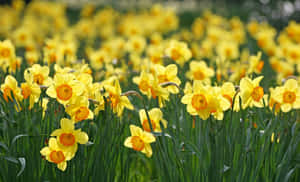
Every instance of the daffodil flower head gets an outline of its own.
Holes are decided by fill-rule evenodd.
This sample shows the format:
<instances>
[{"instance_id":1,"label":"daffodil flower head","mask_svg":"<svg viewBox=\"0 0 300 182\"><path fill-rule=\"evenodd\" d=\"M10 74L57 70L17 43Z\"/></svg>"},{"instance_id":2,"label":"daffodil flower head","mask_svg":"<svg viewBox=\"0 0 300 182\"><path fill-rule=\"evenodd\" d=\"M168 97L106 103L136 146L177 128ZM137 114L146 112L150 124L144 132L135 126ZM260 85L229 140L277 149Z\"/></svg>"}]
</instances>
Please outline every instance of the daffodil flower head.
<instances>
[{"instance_id":1,"label":"daffodil flower head","mask_svg":"<svg viewBox=\"0 0 300 182\"><path fill-rule=\"evenodd\" d=\"M152 153L152 149L150 143L152 143L156 141L155 138L152 133L144 131L140 128L134 125L130 125L130 128L131 136L127 138L126 139L124 143L125 146L134 150L139 151L145 154L146 154L147 157L151 157L153 152Z\"/></svg>"},{"instance_id":2,"label":"daffodil flower head","mask_svg":"<svg viewBox=\"0 0 300 182\"><path fill-rule=\"evenodd\" d=\"M34 64L33 66L29 68L24 71L24 77L26 81L31 81L32 78L30 77L33 77L33 82L39 84L37 85L50 86L52 84L52 80L49 76L49 67L47 66L41 66L38 64Z\"/></svg>"},{"instance_id":3,"label":"daffodil flower head","mask_svg":"<svg viewBox=\"0 0 300 182\"><path fill-rule=\"evenodd\" d=\"M156 132L161 132L161 128L160 123L160 121L165 129L167 126L167 122L164 118L163 120L163 115L162 111L158 108L153 108L148 112L149 116L153 131ZM151 132L151 128L147 117L146 112L145 110L140 110L139 113L140 121L142 125L144 130L148 132Z\"/></svg>"},{"instance_id":4,"label":"daffodil flower head","mask_svg":"<svg viewBox=\"0 0 300 182\"><path fill-rule=\"evenodd\" d=\"M78 147L78 143L81 144L85 144L87 143L89 138L87 134L79 129L75 130L74 121L71 120L66 118L62 118L64 119L61 119L60 124L61 128L59 129L57 129L51 133L51 136L55 136L57 139L57 145L62 149L63 149L66 154L72 158L74 157Z\"/></svg>"},{"instance_id":5,"label":"daffodil flower head","mask_svg":"<svg viewBox=\"0 0 300 182\"><path fill-rule=\"evenodd\" d=\"M21 89L18 87L18 83L14 77L10 75L7 75L5 79L4 84L1 85L1 92L3 93L3 97L6 102L13 101L12 95L10 94L14 94L13 95L16 100L16 101L20 101L24 98L23 97L21 93Z\"/></svg>"},{"instance_id":6,"label":"daffodil flower head","mask_svg":"<svg viewBox=\"0 0 300 182\"><path fill-rule=\"evenodd\" d=\"M263 78L263 76L259 76L253 80L247 77L243 78L240 82L240 94L242 102L242 105L243 109L248 108L246 107L251 107L255 106L256 107L260 107L260 108L264 106L264 101L266 105L267 104L267 100L266 99L267 95L264 94L264 89L260 86L259 85L260 82Z\"/></svg>"},{"instance_id":7,"label":"daffodil flower head","mask_svg":"<svg viewBox=\"0 0 300 182\"><path fill-rule=\"evenodd\" d=\"M110 86L105 87L105 89L109 98L110 104L112 108L114 113L117 113L118 116L121 116L123 112L124 108L130 109L131 111L134 107L133 106L127 97L128 96L122 95L122 91L118 80L115 80L114 85L112 86L108 85Z\"/></svg>"},{"instance_id":8,"label":"daffodil flower head","mask_svg":"<svg viewBox=\"0 0 300 182\"><path fill-rule=\"evenodd\" d=\"M52 85L48 88L46 92L48 96L53 97L51 98L56 98L58 102L65 105L66 104L73 98L81 95L83 92L84 91L82 85L80 84L82 83L77 80L76 79L74 75L70 73L66 74L56 74L54 77L54 81Z\"/></svg>"},{"instance_id":9,"label":"daffodil flower head","mask_svg":"<svg viewBox=\"0 0 300 182\"><path fill-rule=\"evenodd\" d=\"M71 100L69 104L67 105L65 109L67 113L71 116L72 120L76 122L75 123L88 119L93 119L94 115L92 111L89 108L89 102L87 97L85 96L78 96Z\"/></svg>"},{"instance_id":10,"label":"daffodil flower head","mask_svg":"<svg viewBox=\"0 0 300 182\"><path fill-rule=\"evenodd\" d=\"M49 146L42 148L40 152L41 154L42 155L50 162L57 164L57 166L60 170L65 171L67 166L67 161L68 161L72 159L72 156L68 155L66 151L59 147L57 140L57 139L52 137L52 138L49 139Z\"/></svg>"},{"instance_id":11,"label":"daffodil flower head","mask_svg":"<svg viewBox=\"0 0 300 182\"><path fill-rule=\"evenodd\" d=\"M283 112L288 112L292 109L299 109L300 107L300 88L296 80L294 79L288 79L282 87L279 87L276 93L274 93L274 98L279 104L280 102L280 107Z\"/></svg>"}]
</instances>

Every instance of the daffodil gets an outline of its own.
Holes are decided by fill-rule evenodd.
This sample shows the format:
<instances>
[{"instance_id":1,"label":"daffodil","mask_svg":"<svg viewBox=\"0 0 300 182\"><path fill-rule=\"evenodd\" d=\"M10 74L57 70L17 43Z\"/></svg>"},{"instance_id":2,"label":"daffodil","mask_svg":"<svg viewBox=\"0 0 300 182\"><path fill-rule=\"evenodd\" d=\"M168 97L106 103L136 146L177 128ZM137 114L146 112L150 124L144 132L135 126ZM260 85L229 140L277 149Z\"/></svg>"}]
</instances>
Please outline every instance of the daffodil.
<instances>
[{"instance_id":1,"label":"daffodil","mask_svg":"<svg viewBox=\"0 0 300 182\"><path fill-rule=\"evenodd\" d=\"M160 84L168 82L171 82L176 84L179 86L181 83L180 79L177 76L177 67L175 64L171 64L166 67L160 65L156 65L154 66L155 72L155 76L157 76L158 82ZM171 85L165 88L171 93L175 94L179 92L178 88L175 86L173 85Z\"/></svg>"},{"instance_id":2,"label":"daffodil","mask_svg":"<svg viewBox=\"0 0 300 182\"><path fill-rule=\"evenodd\" d=\"M24 75L25 79L30 77L29 74L33 75L33 82L37 83L39 85L48 86L52 83L52 79L49 76L49 67L45 66L41 66L38 64L34 64L33 66L25 70Z\"/></svg>"},{"instance_id":3,"label":"daffodil","mask_svg":"<svg viewBox=\"0 0 300 182\"><path fill-rule=\"evenodd\" d=\"M194 81L193 88L193 92L186 92L186 94L182 97L181 101L183 104L187 104L187 111L192 115L198 115L204 120L208 119L209 116L212 115L218 120L222 120L224 115L223 112L224 111L230 108L231 103L228 99L224 98L221 94L220 88L208 86L209 85L205 86L200 82L202 81Z\"/></svg>"},{"instance_id":4,"label":"daffodil","mask_svg":"<svg viewBox=\"0 0 300 182\"><path fill-rule=\"evenodd\" d=\"M139 151L145 154L146 154L147 157L151 157L153 152L150 144L151 143L155 142L155 138L152 133L144 131L140 128L134 125L130 125L130 128L131 136L127 138L126 139L124 143L125 146L134 150Z\"/></svg>"},{"instance_id":5,"label":"daffodil","mask_svg":"<svg viewBox=\"0 0 300 182\"><path fill-rule=\"evenodd\" d=\"M82 83L77 80L76 80L74 75L69 73L67 74L56 74L54 78L53 84L48 88L46 92L48 96L53 97L51 98L56 98L58 102L65 105L66 104L73 98L79 96L83 94L83 88L81 84Z\"/></svg>"},{"instance_id":6,"label":"daffodil","mask_svg":"<svg viewBox=\"0 0 300 182\"><path fill-rule=\"evenodd\" d=\"M146 45L146 41L144 37L140 36L133 36L132 38L131 36L126 45L127 50L131 53L135 53L140 55L144 50Z\"/></svg>"},{"instance_id":7,"label":"daffodil","mask_svg":"<svg viewBox=\"0 0 300 182\"><path fill-rule=\"evenodd\" d=\"M293 79L288 79L282 87L278 87L277 93L276 91L274 94L274 98L279 104L280 102L280 107L283 112L288 112L293 109L299 109L300 107L300 88L298 85L297 81Z\"/></svg>"},{"instance_id":8,"label":"daffodil","mask_svg":"<svg viewBox=\"0 0 300 182\"><path fill-rule=\"evenodd\" d=\"M29 97L29 104L30 102L29 109L31 109L33 107L34 103L38 102L41 92L41 90L38 84L33 81L33 75L29 74L26 74L25 77L26 82L21 84L21 94L22 94L24 99L28 99Z\"/></svg>"},{"instance_id":9,"label":"daffodil","mask_svg":"<svg viewBox=\"0 0 300 182\"><path fill-rule=\"evenodd\" d=\"M166 55L169 57L181 66L183 66L184 63L190 59L192 55L190 50L185 42L181 42L174 40L172 40L169 44L165 51Z\"/></svg>"},{"instance_id":10,"label":"daffodil","mask_svg":"<svg viewBox=\"0 0 300 182\"><path fill-rule=\"evenodd\" d=\"M112 108L114 113L117 113L118 116L121 116L123 112L124 108L130 109L131 111L134 107L133 106L127 97L128 96L122 95L122 91L118 80L116 80L113 86L108 85L105 89L107 91L107 95L108 95L111 107Z\"/></svg>"},{"instance_id":11,"label":"daffodil","mask_svg":"<svg viewBox=\"0 0 300 182\"><path fill-rule=\"evenodd\" d=\"M73 158L74 157L78 147L78 143L81 144L85 144L87 143L89 138L87 134L79 129L75 130L74 121L71 120L66 118L62 118L64 119L61 119L60 124L61 128L59 129L54 130L51 134L51 136L53 136L57 138L57 145L63 150L65 154L71 158Z\"/></svg>"},{"instance_id":12,"label":"daffodil","mask_svg":"<svg viewBox=\"0 0 300 182\"><path fill-rule=\"evenodd\" d=\"M161 128L160 123L160 121L165 129L167 126L167 122L164 118L163 120L163 115L162 111L158 108L152 108L148 113L152 127L153 131L156 132L161 132ZM145 110L140 110L139 113L140 121L142 125L144 130L148 132L151 132L151 128L147 117L146 112Z\"/></svg>"},{"instance_id":13,"label":"daffodil","mask_svg":"<svg viewBox=\"0 0 300 182\"><path fill-rule=\"evenodd\" d=\"M1 86L1 92L3 93L3 97L6 102L13 101L12 95L10 94L14 94L13 95L16 100L17 101L21 101L23 98L21 91L22 90L18 87L18 83L14 77L10 75L7 75L4 82Z\"/></svg>"},{"instance_id":14,"label":"daffodil","mask_svg":"<svg viewBox=\"0 0 300 182\"><path fill-rule=\"evenodd\" d=\"M245 108L250 107L254 107L252 106L259 107L263 107L264 105L264 100L266 105L267 103L268 105L266 98L267 95L264 94L264 89L260 86L259 85L260 82L263 78L263 76L259 76L253 80L247 77L243 78L240 82L240 94L242 102L242 106L244 110Z\"/></svg>"},{"instance_id":15,"label":"daffodil","mask_svg":"<svg viewBox=\"0 0 300 182\"><path fill-rule=\"evenodd\" d=\"M50 162L57 164L57 166L60 170L65 171L67 166L67 161L71 160L72 158L72 156L68 155L68 153L61 148L60 147L56 138L50 138L49 141L49 146L42 148L40 152L46 159L47 160Z\"/></svg>"},{"instance_id":16,"label":"daffodil","mask_svg":"<svg viewBox=\"0 0 300 182\"><path fill-rule=\"evenodd\" d=\"M191 80L198 80L208 84L210 83L210 80L214 75L215 74L213 69L207 66L207 64L203 61L193 61L191 62L190 63L190 70L186 73L186 77L190 79Z\"/></svg>"},{"instance_id":17,"label":"daffodil","mask_svg":"<svg viewBox=\"0 0 300 182\"><path fill-rule=\"evenodd\" d=\"M65 110L71 117L73 121L78 122L88 119L93 119L94 115L92 111L89 108L89 102L87 97L83 96L78 96L80 97L76 97L70 101L68 105L66 106Z\"/></svg>"},{"instance_id":18,"label":"daffodil","mask_svg":"<svg viewBox=\"0 0 300 182\"><path fill-rule=\"evenodd\" d=\"M250 56L249 63L249 68L247 72L249 74L254 73L252 72L259 74L260 74L264 65L264 61L261 60L261 52L258 52L256 56Z\"/></svg>"}]
</instances>

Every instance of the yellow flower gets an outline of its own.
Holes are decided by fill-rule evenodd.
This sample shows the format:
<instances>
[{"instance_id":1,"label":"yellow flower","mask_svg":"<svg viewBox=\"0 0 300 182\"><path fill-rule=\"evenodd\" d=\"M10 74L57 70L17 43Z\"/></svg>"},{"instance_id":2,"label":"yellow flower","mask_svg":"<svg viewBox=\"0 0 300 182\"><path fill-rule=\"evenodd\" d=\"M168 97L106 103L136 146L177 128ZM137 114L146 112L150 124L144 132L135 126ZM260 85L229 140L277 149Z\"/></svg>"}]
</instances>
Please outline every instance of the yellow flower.
<instances>
[{"instance_id":1,"label":"yellow flower","mask_svg":"<svg viewBox=\"0 0 300 182\"><path fill-rule=\"evenodd\" d=\"M146 45L146 41L144 37L140 36L135 36L131 37L128 41L126 45L126 49L131 53L141 54L144 50Z\"/></svg>"},{"instance_id":2,"label":"yellow flower","mask_svg":"<svg viewBox=\"0 0 300 182\"><path fill-rule=\"evenodd\" d=\"M231 104L229 100L223 97L221 94L220 88L217 87L205 86L199 81L194 81L193 88L193 92L188 92L182 97L181 102L185 104L187 104L187 111L192 115L198 115L204 120L208 119L209 115L213 115L216 119L221 120L223 119L223 111L229 109Z\"/></svg>"},{"instance_id":3,"label":"yellow flower","mask_svg":"<svg viewBox=\"0 0 300 182\"><path fill-rule=\"evenodd\" d=\"M264 61L261 60L261 52L258 52L256 56L250 56L249 62L250 66L249 64L249 70L248 68L247 74L250 74L254 72L258 74L260 74L264 65Z\"/></svg>"},{"instance_id":4,"label":"yellow flower","mask_svg":"<svg viewBox=\"0 0 300 182\"><path fill-rule=\"evenodd\" d=\"M229 42L228 41L225 41L221 42L221 43L217 45L216 49L218 56L219 56L224 59L229 60L235 59L239 56L239 52L238 45L237 43L233 41Z\"/></svg>"},{"instance_id":5,"label":"yellow flower","mask_svg":"<svg viewBox=\"0 0 300 182\"><path fill-rule=\"evenodd\" d=\"M109 55L106 50L102 49L103 50L96 51L91 53L89 57L91 63L91 67L97 70L99 70L99 69L103 68L104 64L107 63L111 62L111 59Z\"/></svg>"},{"instance_id":6,"label":"yellow flower","mask_svg":"<svg viewBox=\"0 0 300 182\"><path fill-rule=\"evenodd\" d=\"M51 134L51 136L55 136L57 139L57 144L65 153L70 159L74 157L78 147L78 143L81 144L85 144L87 143L89 138L87 134L79 129L75 130L74 121L70 120L66 118L62 118L64 119L61 119L60 124L61 128L59 129L54 130Z\"/></svg>"},{"instance_id":7,"label":"yellow flower","mask_svg":"<svg viewBox=\"0 0 300 182\"><path fill-rule=\"evenodd\" d=\"M274 98L279 104L280 102L280 107L283 112L288 112L292 109L299 109L300 107L300 88L298 85L297 81L293 79L288 79L283 86L278 88L277 92L274 93Z\"/></svg>"},{"instance_id":8,"label":"yellow flower","mask_svg":"<svg viewBox=\"0 0 300 182\"><path fill-rule=\"evenodd\" d=\"M147 54L149 58L150 61L154 64L162 64L164 54L163 50L163 46L159 45L150 45L147 49Z\"/></svg>"},{"instance_id":9,"label":"yellow flower","mask_svg":"<svg viewBox=\"0 0 300 182\"><path fill-rule=\"evenodd\" d=\"M266 105L267 103L266 96L262 87L258 85L263 78L263 75L252 80L247 77L243 78L240 83L240 94L242 102L242 106L244 110L245 108L249 107L253 107L253 106L257 107L261 107L265 106L263 104L264 100Z\"/></svg>"},{"instance_id":10,"label":"yellow flower","mask_svg":"<svg viewBox=\"0 0 300 182\"><path fill-rule=\"evenodd\" d=\"M191 80L198 80L208 84L210 84L210 80L214 75L215 74L213 69L208 67L204 61L194 61L190 62L190 70L186 73L186 77L190 79Z\"/></svg>"},{"instance_id":11,"label":"yellow flower","mask_svg":"<svg viewBox=\"0 0 300 182\"><path fill-rule=\"evenodd\" d=\"M274 88L276 89L272 88L268 89L270 90L269 105L269 108L272 112L274 108L275 106L275 114L276 114L280 111L280 107L281 105L275 98L276 95L278 95L279 87Z\"/></svg>"},{"instance_id":12,"label":"yellow flower","mask_svg":"<svg viewBox=\"0 0 300 182\"><path fill-rule=\"evenodd\" d=\"M30 76L30 74L33 75L33 82L37 83L38 85L49 86L51 85L52 81L52 80L49 76L49 67L45 66L41 66L38 64L34 64L32 67L25 70L24 75L25 79L28 79Z\"/></svg>"},{"instance_id":13,"label":"yellow flower","mask_svg":"<svg viewBox=\"0 0 300 182\"><path fill-rule=\"evenodd\" d=\"M49 141L49 146L45 147L40 151L41 155L45 156L46 160L47 160L50 162L57 164L57 166L60 170L65 171L65 170L67 166L67 161L72 159L72 157L71 156L67 154L67 152L60 148L58 144L58 141L54 138L50 138Z\"/></svg>"},{"instance_id":14,"label":"yellow flower","mask_svg":"<svg viewBox=\"0 0 300 182\"><path fill-rule=\"evenodd\" d=\"M23 97L21 93L21 89L18 87L18 83L14 77L10 75L7 75L5 79L4 84L1 85L1 92L3 93L3 97L6 102L13 101L13 99L11 94L11 92L16 100L16 101L20 101L24 98Z\"/></svg>"},{"instance_id":15,"label":"yellow flower","mask_svg":"<svg viewBox=\"0 0 300 182\"><path fill-rule=\"evenodd\" d=\"M109 99L111 107L112 108L114 113L117 113L118 116L121 116L123 112L124 108L126 108L132 110L134 109L133 105L132 105L127 97L122 95L122 91L118 80L116 80L113 86L108 85L108 86L105 87L105 89L109 97Z\"/></svg>"},{"instance_id":16,"label":"yellow flower","mask_svg":"<svg viewBox=\"0 0 300 182\"><path fill-rule=\"evenodd\" d=\"M153 108L148 112L149 116L149 117L151 121L152 128L154 132L161 132L161 128L160 123L161 121L165 129L167 126L167 122L164 118L163 120L163 114L159 108ZM140 120L144 130L148 132L151 132L151 128L149 124L149 123L145 110L140 110L139 113Z\"/></svg>"},{"instance_id":17,"label":"yellow flower","mask_svg":"<svg viewBox=\"0 0 300 182\"><path fill-rule=\"evenodd\" d=\"M34 105L34 103L37 103L39 99L41 92L41 90L38 84L34 82L33 81L33 75L29 74L25 77L26 82L21 84L21 94L22 94L24 99L28 99L29 97L29 104L30 102L29 109L31 109Z\"/></svg>"},{"instance_id":18,"label":"yellow flower","mask_svg":"<svg viewBox=\"0 0 300 182\"><path fill-rule=\"evenodd\" d=\"M15 54L15 49L13 45L10 40L6 40L1 42L0 43L0 64L3 61L9 61L17 56Z\"/></svg>"},{"instance_id":19,"label":"yellow flower","mask_svg":"<svg viewBox=\"0 0 300 182\"><path fill-rule=\"evenodd\" d=\"M166 67L159 65L155 65L154 68L155 72L155 76L157 76L158 82L159 84L167 82L172 82L178 85L178 87L181 83L180 79L177 76L177 67L175 64L171 64ZM178 88L175 86L170 85L165 88L171 93L175 94L179 92Z\"/></svg>"},{"instance_id":20,"label":"yellow flower","mask_svg":"<svg viewBox=\"0 0 300 182\"><path fill-rule=\"evenodd\" d=\"M70 74L57 74L55 75L53 84L48 88L46 92L48 96L53 97L51 98L56 98L58 102L65 105L66 104L74 97L76 97L82 95L83 91L83 88L81 84L82 83L77 80L76 80L74 75L69 73Z\"/></svg>"},{"instance_id":21,"label":"yellow flower","mask_svg":"<svg viewBox=\"0 0 300 182\"><path fill-rule=\"evenodd\" d=\"M185 42L181 42L174 40L172 40L169 44L165 51L167 56L169 57L181 66L183 66L183 64L191 58L192 54L190 50Z\"/></svg>"},{"instance_id":22,"label":"yellow flower","mask_svg":"<svg viewBox=\"0 0 300 182\"><path fill-rule=\"evenodd\" d=\"M153 81L153 79L154 79L152 74L147 73L144 71L142 71L140 75L141 76L135 77L133 78L133 82L138 85L139 89L141 92L149 97L151 97L152 96L151 91L151 85Z\"/></svg>"},{"instance_id":23,"label":"yellow flower","mask_svg":"<svg viewBox=\"0 0 300 182\"><path fill-rule=\"evenodd\" d=\"M66 111L71 117L74 122L75 120L75 123L88 119L93 119L94 115L92 111L89 108L89 102L87 97L83 96L78 96L80 97L76 97L70 101L68 105L65 107Z\"/></svg>"},{"instance_id":24,"label":"yellow flower","mask_svg":"<svg viewBox=\"0 0 300 182\"><path fill-rule=\"evenodd\" d=\"M130 128L131 136L127 138L126 139L124 143L125 146L134 150L139 151L145 154L146 154L147 157L151 157L152 155L152 149L150 143L151 143L155 142L155 138L152 133L151 133L144 131L140 128L134 125L130 125Z\"/></svg>"}]
</instances>

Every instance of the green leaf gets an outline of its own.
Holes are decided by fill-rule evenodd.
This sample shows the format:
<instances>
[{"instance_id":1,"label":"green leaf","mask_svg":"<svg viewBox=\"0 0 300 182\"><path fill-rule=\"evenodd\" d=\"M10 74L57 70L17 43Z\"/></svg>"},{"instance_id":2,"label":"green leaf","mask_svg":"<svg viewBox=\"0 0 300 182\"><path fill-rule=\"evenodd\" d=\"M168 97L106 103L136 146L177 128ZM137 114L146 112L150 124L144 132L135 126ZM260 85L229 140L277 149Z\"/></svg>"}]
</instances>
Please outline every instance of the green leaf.
<instances>
[{"instance_id":1,"label":"green leaf","mask_svg":"<svg viewBox=\"0 0 300 182\"><path fill-rule=\"evenodd\" d=\"M0 147L4 148L7 152L8 150L8 148L6 144L2 142L0 142Z\"/></svg>"},{"instance_id":2,"label":"green leaf","mask_svg":"<svg viewBox=\"0 0 300 182\"><path fill-rule=\"evenodd\" d=\"M13 145L16 141L18 139L22 137L25 137L26 135L26 137L30 135L27 134L22 134L15 136L12 140L11 145Z\"/></svg>"},{"instance_id":3,"label":"green leaf","mask_svg":"<svg viewBox=\"0 0 300 182\"><path fill-rule=\"evenodd\" d=\"M16 163L17 165L18 161L17 158L8 156L5 156L4 159L10 162Z\"/></svg>"},{"instance_id":4,"label":"green leaf","mask_svg":"<svg viewBox=\"0 0 300 182\"><path fill-rule=\"evenodd\" d=\"M19 161L21 165L21 168L17 175L18 178L22 173L24 170L26 165L26 161L25 158L21 157L23 158L18 158Z\"/></svg>"}]
</instances>

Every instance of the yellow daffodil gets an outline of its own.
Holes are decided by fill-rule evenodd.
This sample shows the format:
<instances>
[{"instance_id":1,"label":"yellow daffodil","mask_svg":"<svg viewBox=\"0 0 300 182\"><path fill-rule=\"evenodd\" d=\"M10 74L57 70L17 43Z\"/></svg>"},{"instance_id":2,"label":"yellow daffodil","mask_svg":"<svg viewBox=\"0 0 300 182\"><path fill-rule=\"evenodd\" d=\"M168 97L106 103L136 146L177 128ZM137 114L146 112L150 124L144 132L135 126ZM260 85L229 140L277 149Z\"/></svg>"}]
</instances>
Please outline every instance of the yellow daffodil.
<instances>
[{"instance_id":1,"label":"yellow daffodil","mask_svg":"<svg viewBox=\"0 0 300 182\"><path fill-rule=\"evenodd\" d=\"M152 127L153 131L156 132L161 132L161 128L160 123L160 121L165 129L167 126L167 122L164 118L163 120L163 115L162 111L158 108L153 108L148 112ZM139 113L140 121L143 127L144 131L151 132L151 128L147 117L146 112L145 110L140 110Z\"/></svg>"},{"instance_id":2,"label":"yellow daffodil","mask_svg":"<svg viewBox=\"0 0 300 182\"><path fill-rule=\"evenodd\" d=\"M68 105L66 106L65 110L71 117L73 121L78 122L88 119L93 119L94 115L92 111L89 108L89 102L87 97L83 96L78 96L80 97L76 97L70 101Z\"/></svg>"},{"instance_id":3,"label":"yellow daffodil","mask_svg":"<svg viewBox=\"0 0 300 182\"><path fill-rule=\"evenodd\" d=\"M244 110L245 108L250 107L254 107L252 106L258 107L262 107L264 106L263 102L265 101L265 104L268 104L266 98L267 95L264 94L264 89L260 86L259 85L260 82L263 78L263 76L259 76L261 77L258 77L253 80L247 77L243 78L240 82L240 94L242 102L242 106Z\"/></svg>"},{"instance_id":4,"label":"yellow daffodil","mask_svg":"<svg viewBox=\"0 0 300 182\"><path fill-rule=\"evenodd\" d=\"M192 61L191 63L190 61L190 70L186 73L186 77L190 79L191 80L198 80L208 84L210 84L210 80L214 75L215 74L213 69L208 67L204 61L199 61L201 62L196 61Z\"/></svg>"},{"instance_id":5,"label":"yellow daffodil","mask_svg":"<svg viewBox=\"0 0 300 182\"><path fill-rule=\"evenodd\" d=\"M65 105L66 104L73 98L79 96L83 94L83 88L81 84L82 83L77 80L76 80L74 75L69 73L67 74L57 74L55 75L53 84L48 88L46 92L48 96L53 97L51 98L56 98L58 102Z\"/></svg>"},{"instance_id":6,"label":"yellow daffodil","mask_svg":"<svg viewBox=\"0 0 300 182\"><path fill-rule=\"evenodd\" d=\"M64 119L61 119L60 124L61 128L59 129L54 130L51 134L51 136L53 136L57 138L57 144L65 153L68 157L72 158L74 157L78 147L78 143L81 144L85 144L88 142L89 138L87 134L79 129L75 130L74 121L70 120L66 118L62 118Z\"/></svg>"},{"instance_id":7,"label":"yellow daffodil","mask_svg":"<svg viewBox=\"0 0 300 182\"><path fill-rule=\"evenodd\" d=\"M12 95L10 94L14 94L13 95L16 100L17 101L21 101L23 98L21 91L22 90L18 87L18 83L14 77L10 75L7 75L4 82L1 86L1 91L3 95L3 97L6 102L13 101Z\"/></svg>"},{"instance_id":8,"label":"yellow daffodil","mask_svg":"<svg viewBox=\"0 0 300 182\"><path fill-rule=\"evenodd\" d=\"M50 162L57 164L57 166L60 170L65 171L67 166L67 161L71 160L72 158L72 156L68 155L68 153L61 148L59 147L58 142L56 138L50 138L49 141L49 146L45 147L40 151L41 155L42 155Z\"/></svg>"},{"instance_id":9,"label":"yellow daffodil","mask_svg":"<svg viewBox=\"0 0 300 182\"><path fill-rule=\"evenodd\" d=\"M249 63L249 67L247 73L248 74L250 74L254 72L254 73L259 74L260 74L264 65L264 61L261 60L261 54L263 53L259 52L258 52L256 56L250 56Z\"/></svg>"},{"instance_id":10,"label":"yellow daffodil","mask_svg":"<svg viewBox=\"0 0 300 182\"><path fill-rule=\"evenodd\" d=\"M191 58L192 54L190 50L185 42L181 42L174 40L172 40L169 44L165 51L166 55L181 66L183 66L183 64Z\"/></svg>"},{"instance_id":11,"label":"yellow daffodil","mask_svg":"<svg viewBox=\"0 0 300 182\"><path fill-rule=\"evenodd\" d=\"M182 103L187 104L187 111L192 115L198 115L204 120L208 119L209 115L213 115L216 119L221 120L223 119L223 111L224 111L230 108L231 102L220 94L220 88L216 88L209 86L205 86L199 81L194 81L193 88L193 92L191 93L189 92L184 95L181 100Z\"/></svg>"},{"instance_id":12,"label":"yellow daffodil","mask_svg":"<svg viewBox=\"0 0 300 182\"><path fill-rule=\"evenodd\" d=\"M33 75L33 82L37 83L39 85L48 86L52 83L52 79L49 76L49 67L45 66L41 66L38 64L34 64L33 66L25 70L24 75L25 79L31 77L28 75Z\"/></svg>"},{"instance_id":13,"label":"yellow daffodil","mask_svg":"<svg viewBox=\"0 0 300 182\"><path fill-rule=\"evenodd\" d=\"M180 79L177 76L177 67L175 64L171 64L166 67L160 65L156 65L154 66L155 72L155 76L157 76L158 82L160 84L168 82L171 82L176 84L179 86L181 83ZM178 88L176 86L172 85L168 86L165 88L171 93L175 94L179 92Z\"/></svg>"},{"instance_id":14,"label":"yellow daffodil","mask_svg":"<svg viewBox=\"0 0 300 182\"><path fill-rule=\"evenodd\" d=\"M34 103L38 102L41 92L41 90L38 84L33 81L33 75L29 74L26 74L25 77L26 82L21 84L21 94L22 94L24 99L28 99L29 97L29 104L30 102L29 109L31 109L33 107Z\"/></svg>"},{"instance_id":15,"label":"yellow daffodil","mask_svg":"<svg viewBox=\"0 0 300 182\"><path fill-rule=\"evenodd\" d=\"M288 112L293 109L299 109L300 107L300 88L298 85L297 81L293 79L288 79L282 87L278 87L277 93L276 91L274 94L274 98L279 104L280 102L280 107L283 112Z\"/></svg>"},{"instance_id":16,"label":"yellow daffodil","mask_svg":"<svg viewBox=\"0 0 300 182\"><path fill-rule=\"evenodd\" d=\"M116 80L113 86L108 85L110 86L105 87L105 89L109 98L110 103L111 107L112 108L114 113L117 113L118 116L121 116L123 112L124 108L130 109L130 110L134 109L133 105L132 105L127 97L122 95L122 91L118 80Z\"/></svg>"},{"instance_id":17,"label":"yellow daffodil","mask_svg":"<svg viewBox=\"0 0 300 182\"><path fill-rule=\"evenodd\" d=\"M134 36L130 38L126 45L128 51L131 53L141 54L144 50L146 45L146 41L144 37L138 36Z\"/></svg>"},{"instance_id":18,"label":"yellow daffodil","mask_svg":"<svg viewBox=\"0 0 300 182\"><path fill-rule=\"evenodd\" d=\"M156 142L155 141L155 137L151 133L144 131L140 128L134 125L130 125L130 128L131 136L127 138L126 139L124 143L125 146L134 150L139 151L145 154L146 154L147 157L151 157L152 155L152 149L150 143Z\"/></svg>"}]
</instances>

